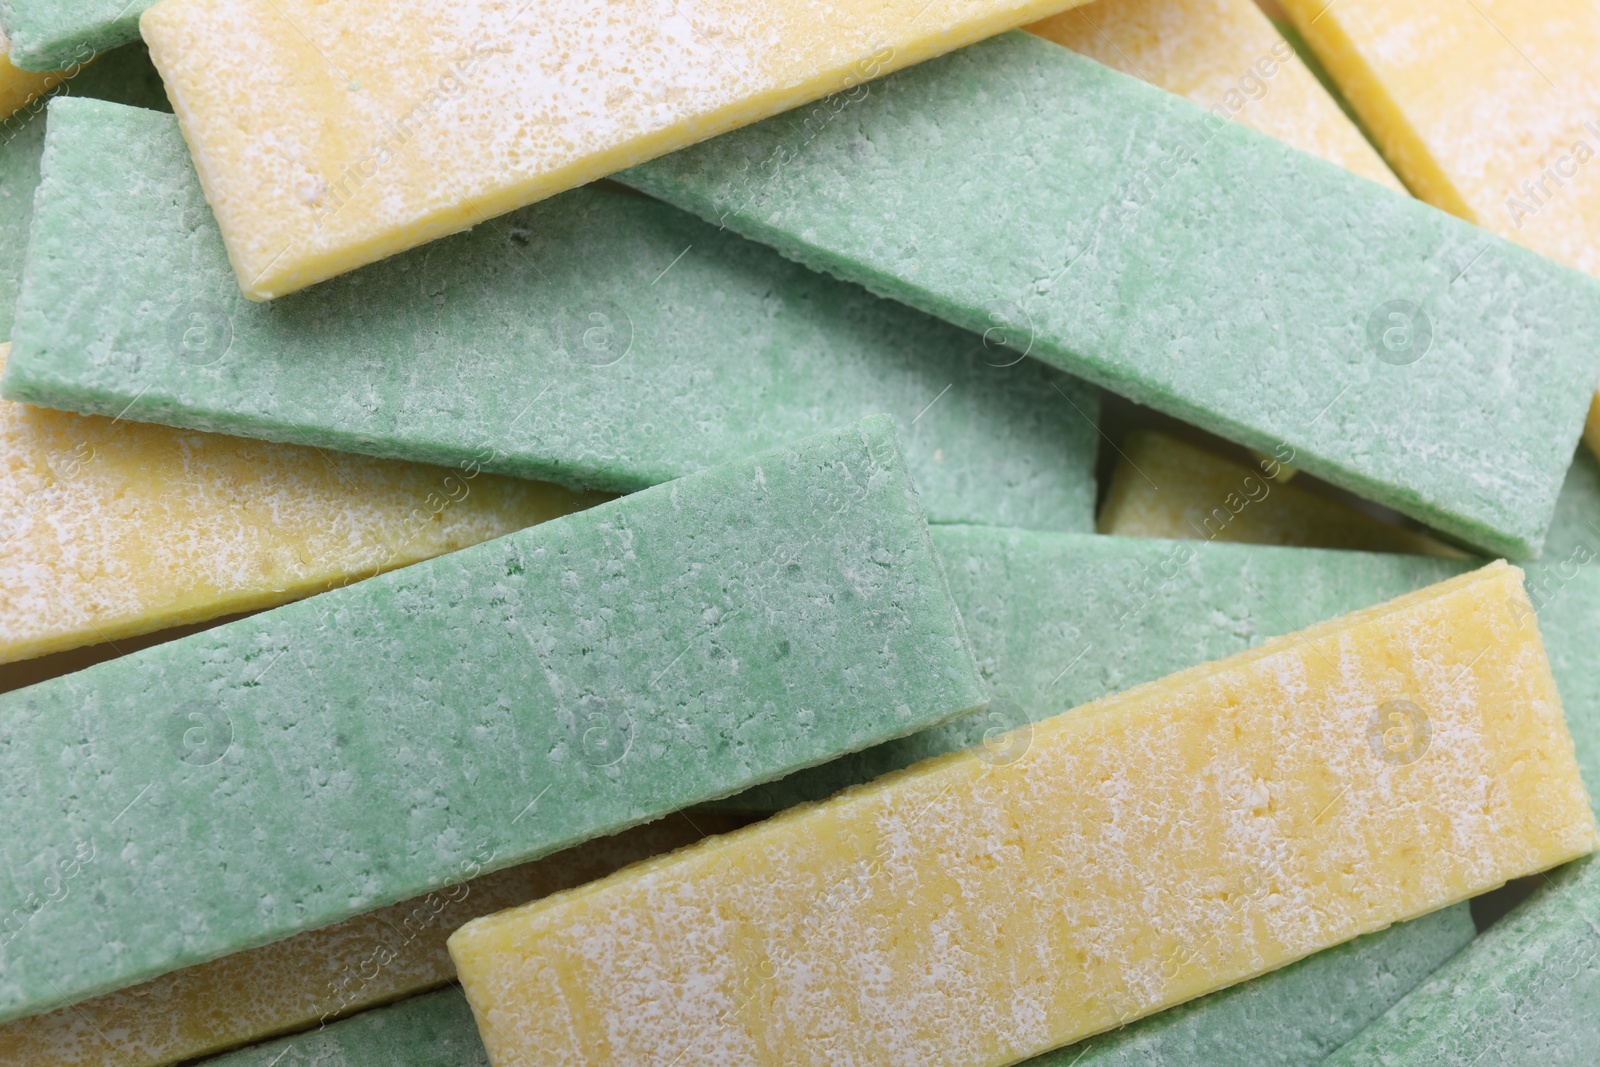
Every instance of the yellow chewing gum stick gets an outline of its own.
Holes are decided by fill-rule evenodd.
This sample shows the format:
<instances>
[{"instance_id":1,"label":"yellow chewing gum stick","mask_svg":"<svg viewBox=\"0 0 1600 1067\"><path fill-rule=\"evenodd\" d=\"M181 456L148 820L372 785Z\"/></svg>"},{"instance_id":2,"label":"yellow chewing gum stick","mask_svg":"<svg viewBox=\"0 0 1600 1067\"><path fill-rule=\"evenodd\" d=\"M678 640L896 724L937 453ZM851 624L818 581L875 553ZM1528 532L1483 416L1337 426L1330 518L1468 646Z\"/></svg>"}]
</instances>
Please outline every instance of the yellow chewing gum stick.
<instances>
[{"instance_id":1,"label":"yellow chewing gum stick","mask_svg":"<svg viewBox=\"0 0 1600 1067\"><path fill-rule=\"evenodd\" d=\"M478 861L463 869L461 883L335 925L170 973L137 986L0 1026L0 1062L35 1067L161 1067L310 1026L447 983L455 975L445 947L446 937L465 921L604 876L634 862L687 845L704 835L737 826L724 815L672 816L610 838L599 839L534 862L477 876Z\"/></svg>"},{"instance_id":2,"label":"yellow chewing gum stick","mask_svg":"<svg viewBox=\"0 0 1600 1067\"><path fill-rule=\"evenodd\" d=\"M168 91L245 296L261 301L285 294L633 165L838 91L866 94L871 79L1064 9L1082 0L783 0L765 5L736 0L459 0L442 6L432 0L165 0L144 12L140 29Z\"/></svg>"},{"instance_id":3,"label":"yellow chewing gum stick","mask_svg":"<svg viewBox=\"0 0 1600 1067\"><path fill-rule=\"evenodd\" d=\"M0 664L275 605L521 529L598 501L562 488L477 472L475 465L453 470L48 410L0 400Z\"/></svg>"},{"instance_id":4,"label":"yellow chewing gum stick","mask_svg":"<svg viewBox=\"0 0 1600 1067\"><path fill-rule=\"evenodd\" d=\"M1464 554L1424 534L1388 522L1298 485L1287 484L1289 455L1265 458L1258 469L1237 463L1188 442L1157 431L1142 429L1131 432L1119 448L1120 457L1097 521L1097 532L1119 536L1233 542L1459 557Z\"/></svg>"},{"instance_id":5,"label":"yellow chewing gum stick","mask_svg":"<svg viewBox=\"0 0 1600 1067\"><path fill-rule=\"evenodd\" d=\"M1502 0L1481 4L1431 0L1394 4L1379 0L1284 0L1283 7L1373 136L1388 162L1418 197L1546 255L1593 274L1600 274L1600 176L1589 164L1600 147L1600 14L1588 0Z\"/></svg>"},{"instance_id":6,"label":"yellow chewing gum stick","mask_svg":"<svg viewBox=\"0 0 1600 1067\"><path fill-rule=\"evenodd\" d=\"M1379 156L1252 0L1100 0L1029 26L1030 31L1246 125L1395 190L1404 188Z\"/></svg>"},{"instance_id":7,"label":"yellow chewing gum stick","mask_svg":"<svg viewBox=\"0 0 1600 1067\"><path fill-rule=\"evenodd\" d=\"M613 1063L641 1066L697 1063L800 1067L854 1063L988 1067L1012 1063L1282 966L1325 948L1593 851L1596 828L1520 571L1502 562L1022 728L999 760L988 746L938 758L573 891L467 924L448 943L494 1067Z\"/></svg>"}]
</instances>

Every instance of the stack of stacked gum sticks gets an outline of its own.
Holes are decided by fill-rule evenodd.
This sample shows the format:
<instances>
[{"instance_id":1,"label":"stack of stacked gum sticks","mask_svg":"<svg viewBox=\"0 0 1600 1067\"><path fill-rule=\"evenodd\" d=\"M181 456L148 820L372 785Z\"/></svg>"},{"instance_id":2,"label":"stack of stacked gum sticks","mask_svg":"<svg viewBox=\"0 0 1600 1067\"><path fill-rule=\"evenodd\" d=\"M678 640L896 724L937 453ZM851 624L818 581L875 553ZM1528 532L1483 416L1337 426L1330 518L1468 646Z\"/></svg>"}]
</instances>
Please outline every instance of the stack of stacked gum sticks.
<instances>
[{"instance_id":1,"label":"stack of stacked gum sticks","mask_svg":"<svg viewBox=\"0 0 1600 1067\"><path fill-rule=\"evenodd\" d=\"M1600 461L1599 285L1600 15L1584 0L1477 5L1163 0L847 0L836 5L466 0L0 0L0 641L0 1062L38 1067L543 1067L547 1065L1164 1065L1589 1064L1600 1045L1600 837L1590 791L1600 785Z\"/></svg>"}]
</instances>

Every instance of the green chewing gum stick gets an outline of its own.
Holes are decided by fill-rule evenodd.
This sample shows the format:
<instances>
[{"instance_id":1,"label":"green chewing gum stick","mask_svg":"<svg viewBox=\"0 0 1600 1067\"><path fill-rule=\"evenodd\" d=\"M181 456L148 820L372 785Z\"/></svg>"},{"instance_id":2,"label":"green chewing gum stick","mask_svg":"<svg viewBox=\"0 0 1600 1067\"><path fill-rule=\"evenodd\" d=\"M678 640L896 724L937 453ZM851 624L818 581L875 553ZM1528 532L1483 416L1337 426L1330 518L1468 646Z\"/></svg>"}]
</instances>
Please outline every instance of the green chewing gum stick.
<instances>
[{"instance_id":1,"label":"green chewing gum stick","mask_svg":"<svg viewBox=\"0 0 1600 1067\"><path fill-rule=\"evenodd\" d=\"M793 447L738 461L458 552L0 696L0 790L8 825L0 840L0 1021L27 1015L343 918L566 847L982 707L988 701L888 417L878 416Z\"/></svg>"},{"instance_id":2,"label":"green chewing gum stick","mask_svg":"<svg viewBox=\"0 0 1600 1067\"><path fill-rule=\"evenodd\" d=\"M584 489L630 492L881 412L894 415L930 520L1073 531L1092 530L1098 392L1058 371L1017 357L998 344L806 269L665 204L613 189L580 189L267 305L242 299L175 118L97 102L65 100L52 104L40 196L3 386L6 399L96 414L443 465L475 463L484 469Z\"/></svg>"},{"instance_id":3,"label":"green chewing gum stick","mask_svg":"<svg viewBox=\"0 0 1600 1067\"><path fill-rule=\"evenodd\" d=\"M1262 452L1290 446L1296 466L1492 552L1522 559L1537 554L1600 367L1600 282L1029 33L1012 32L621 173L619 179L822 270L977 331L1128 397Z\"/></svg>"},{"instance_id":4,"label":"green chewing gum stick","mask_svg":"<svg viewBox=\"0 0 1600 1067\"><path fill-rule=\"evenodd\" d=\"M32 216L34 195L40 180L40 160L44 146L48 97L39 97L14 115L0 119L0 341L9 340ZM143 45L138 43L111 53L86 66L56 90L54 95L73 95L114 101L144 108L169 110L164 89Z\"/></svg>"}]
</instances>

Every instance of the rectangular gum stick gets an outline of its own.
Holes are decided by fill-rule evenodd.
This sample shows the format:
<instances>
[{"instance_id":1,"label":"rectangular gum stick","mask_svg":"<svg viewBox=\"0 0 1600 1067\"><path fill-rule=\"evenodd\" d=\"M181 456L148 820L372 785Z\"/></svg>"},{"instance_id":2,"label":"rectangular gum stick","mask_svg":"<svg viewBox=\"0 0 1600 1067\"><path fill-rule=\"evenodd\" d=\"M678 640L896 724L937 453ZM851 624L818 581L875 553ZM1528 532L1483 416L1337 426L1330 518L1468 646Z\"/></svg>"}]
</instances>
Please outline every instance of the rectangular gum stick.
<instances>
[{"instance_id":1,"label":"rectangular gum stick","mask_svg":"<svg viewBox=\"0 0 1600 1067\"><path fill-rule=\"evenodd\" d=\"M90 100L53 102L44 164L51 178L40 192L4 394L30 404L448 466L475 461L487 470L584 489L629 492L880 412L893 413L931 520L1085 532L1092 529L1098 392L1056 370L1025 361L985 339L813 272L668 206L617 190L583 189L265 307L242 300L173 118Z\"/></svg>"},{"instance_id":2,"label":"rectangular gum stick","mask_svg":"<svg viewBox=\"0 0 1600 1067\"><path fill-rule=\"evenodd\" d=\"M1466 4L1427 0L1395 6L1376 0L1342 0L1332 7L1309 0L1284 0L1283 7L1361 118L1392 167L1419 197L1511 240L1591 274L1600 274L1600 179L1574 157L1558 172L1554 166L1584 141L1591 156L1600 146L1600 133L1587 125L1600 111L1600 16L1586 0L1498 0L1492 21Z\"/></svg>"},{"instance_id":3,"label":"rectangular gum stick","mask_svg":"<svg viewBox=\"0 0 1600 1067\"><path fill-rule=\"evenodd\" d=\"M47 97L36 97L23 108L0 121L0 340L9 340L31 220L34 195L40 180L40 163L45 137ZM135 44L101 57L78 70L65 91L75 95L116 101L134 106L166 111L168 107L161 83L142 45Z\"/></svg>"},{"instance_id":4,"label":"rectangular gum stick","mask_svg":"<svg viewBox=\"0 0 1600 1067\"><path fill-rule=\"evenodd\" d=\"M626 865L691 843L709 832L726 831L738 825L727 818L700 813L691 820L680 814L529 863L487 874L343 922L175 972L134 987L0 1026L0 1062L39 1067L165 1067L311 1026L442 985L455 977L444 941L463 922L602 877ZM477 1041L469 1019L464 1020L466 1032Z\"/></svg>"},{"instance_id":5,"label":"rectangular gum stick","mask_svg":"<svg viewBox=\"0 0 1600 1067\"><path fill-rule=\"evenodd\" d=\"M1600 283L1031 34L1003 35L883 79L858 101L842 97L738 131L626 171L619 179L774 247L791 257L994 337L1127 397L1262 452L1290 444L1304 470L1497 554L1536 556L1594 382L1600 341Z\"/></svg>"},{"instance_id":6,"label":"rectangular gum stick","mask_svg":"<svg viewBox=\"0 0 1600 1067\"><path fill-rule=\"evenodd\" d=\"M1283 0L1288 16L1327 68L1393 168L1419 197L1512 241L1595 276L1600 276L1600 169L1591 164L1600 149L1600 12L1586 0L1498 0L1489 16L1472 4L1435 0L1395 5L1379 0L1342 1L1335 7L1316 0Z\"/></svg>"},{"instance_id":7,"label":"rectangular gum stick","mask_svg":"<svg viewBox=\"0 0 1600 1067\"><path fill-rule=\"evenodd\" d=\"M1595 826L1518 570L1500 563L1032 726L1010 760L959 752L557 897L467 924L448 943L495 1067L597 1061L666 1065L680 1058L794 1066L852 1061L1000 1067L1287 964L1319 950L1583 855L1596 847Z\"/></svg>"},{"instance_id":8,"label":"rectangular gum stick","mask_svg":"<svg viewBox=\"0 0 1600 1067\"><path fill-rule=\"evenodd\" d=\"M1357 610L1463 572L1467 561L1416 556L1235 544L1216 541L1166 541L1114 536L1084 536L951 526L932 531L982 670L995 696L984 713L900 738L729 798L723 804L735 810L768 813L827 796L926 758L981 744L1009 730L1189 667L1244 651L1260 641ZM1586 601L1600 602L1600 462L1579 450L1564 482L1547 543L1548 560L1525 566L1527 593L1542 619L1547 650L1586 781L1600 782L1600 679L1592 668L1594 627L1580 620Z\"/></svg>"},{"instance_id":9,"label":"rectangular gum stick","mask_svg":"<svg viewBox=\"0 0 1600 1067\"><path fill-rule=\"evenodd\" d=\"M988 702L888 418L882 416L347 587L0 696L0 777L12 829L0 837L0 1021L28 1015L347 918L457 881L465 864L497 870L983 707Z\"/></svg>"},{"instance_id":10,"label":"rectangular gum stick","mask_svg":"<svg viewBox=\"0 0 1600 1067\"><path fill-rule=\"evenodd\" d=\"M924 759L983 743L1006 731L1195 665L1242 652L1261 641L1372 605L1462 572L1470 564L1461 560L1206 541L1176 542L1113 536L1081 536L953 526L932 531L978 659L994 696L986 712L894 740L729 798L723 804L735 810L768 813L827 796ZM1600 462L1580 452L1568 472L1548 540L1549 560L1526 565L1527 593L1541 617L1551 612L1544 639L1586 781L1600 781L1600 690L1591 664L1593 627L1568 618L1600 593L1587 591L1600 556Z\"/></svg>"},{"instance_id":11,"label":"rectangular gum stick","mask_svg":"<svg viewBox=\"0 0 1600 1067\"><path fill-rule=\"evenodd\" d=\"M371 0L333 5L314 0L164 0L144 13L139 27L179 114L243 293L254 301L275 298L695 142L841 90L857 91L871 79L1061 10L1082 0L837 0L825 5L796 0L753 6L740 0L617 0L599 7L582 0L542 0L531 8L504 0L457 0L444 10L429 0Z\"/></svg>"},{"instance_id":12,"label":"rectangular gum stick","mask_svg":"<svg viewBox=\"0 0 1600 1067\"><path fill-rule=\"evenodd\" d=\"M509 533L597 502L601 497L466 469L431 467L53 411L0 400L0 646L0 664L275 605Z\"/></svg>"},{"instance_id":13,"label":"rectangular gum stick","mask_svg":"<svg viewBox=\"0 0 1600 1067\"><path fill-rule=\"evenodd\" d=\"M1222 117L1230 118L1397 191L1405 191L1384 162L1252 0L1103 0L1092 5L1072 9L1027 27L1028 31L1186 98Z\"/></svg>"}]
</instances>

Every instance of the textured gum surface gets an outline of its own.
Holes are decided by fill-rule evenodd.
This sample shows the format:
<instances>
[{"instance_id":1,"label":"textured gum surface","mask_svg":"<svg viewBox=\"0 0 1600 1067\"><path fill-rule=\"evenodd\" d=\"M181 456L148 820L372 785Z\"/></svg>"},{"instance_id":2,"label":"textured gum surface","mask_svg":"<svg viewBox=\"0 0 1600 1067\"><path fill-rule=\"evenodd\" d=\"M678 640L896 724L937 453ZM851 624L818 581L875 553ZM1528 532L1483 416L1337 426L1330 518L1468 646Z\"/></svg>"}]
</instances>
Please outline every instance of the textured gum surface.
<instances>
[{"instance_id":1,"label":"textured gum surface","mask_svg":"<svg viewBox=\"0 0 1600 1067\"><path fill-rule=\"evenodd\" d=\"M0 1026L0 1062L31 1067L161 1067L267 1038L442 985L455 977L445 946L447 936L466 921L602 877L630 863L689 844L706 833L734 828L730 822L699 814L692 823L679 814L530 863L491 873L321 929L184 969L128 989ZM477 1040L469 1019L464 1027Z\"/></svg>"},{"instance_id":2,"label":"textured gum surface","mask_svg":"<svg viewBox=\"0 0 1600 1067\"><path fill-rule=\"evenodd\" d=\"M1527 902L1501 920L1329 1061L1331 1067L1480 1067L1484 1064L1539 1064L1554 1067L1588 1067L1600 1042L1600 929L1600 864L1591 857L1552 873ZM1577 576L1559 584L1539 612L1542 625L1551 636L1550 657L1564 700L1580 763L1593 793L1600 784L1600 673L1595 669L1594 635L1600 631L1600 533L1590 531L1586 564Z\"/></svg>"},{"instance_id":3,"label":"textured gum surface","mask_svg":"<svg viewBox=\"0 0 1600 1067\"><path fill-rule=\"evenodd\" d=\"M1026 1067L1057 1067L1126 1064L1144 1067L1204 1067L1231 1062L1290 1067L1314 1062L1431 972L1472 936L1473 928L1465 903L1362 937L1245 984L1137 1022L1118 1032L1030 1060ZM453 989L335 1024L328 1028L207 1062L213 1067L289 1067L302 1063L337 1067L489 1067L468 1007L458 991Z\"/></svg>"},{"instance_id":4,"label":"textured gum surface","mask_svg":"<svg viewBox=\"0 0 1600 1067\"><path fill-rule=\"evenodd\" d=\"M490 1067L476 1032L470 1008L458 987L360 1014L317 1031L247 1048L206 1062L206 1067Z\"/></svg>"},{"instance_id":5,"label":"textured gum surface","mask_svg":"<svg viewBox=\"0 0 1600 1067\"><path fill-rule=\"evenodd\" d=\"M272 606L521 529L601 500L553 486L470 471L457 471L52 411L0 400L0 663Z\"/></svg>"},{"instance_id":6,"label":"textured gum surface","mask_svg":"<svg viewBox=\"0 0 1600 1067\"><path fill-rule=\"evenodd\" d=\"M139 40L138 20L149 0L0 0L0 25L10 37L12 61L27 71L48 71L87 61L89 57Z\"/></svg>"},{"instance_id":7,"label":"textured gum surface","mask_svg":"<svg viewBox=\"0 0 1600 1067\"><path fill-rule=\"evenodd\" d=\"M744 125L1069 7L1083 0L795 0L755 5L739 0L543 0L534 11L508 0L358 0L334 5L318 0L164 0L142 16L141 33L170 90L244 294L258 301L277 297L730 129Z\"/></svg>"},{"instance_id":8,"label":"textured gum surface","mask_svg":"<svg viewBox=\"0 0 1600 1067\"><path fill-rule=\"evenodd\" d=\"M1393 168L1421 198L1518 243L1591 274L1600 275L1600 176L1587 163L1600 149L1600 14L1588 0L1488 0L1481 6L1443 0L1424 0L1398 5L1378 0L1282 0L1284 9L1341 88ZM1581 142L1587 145L1588 159L1571 161L1551 179L1544 173Z\"/></svg>"},{"instance_id":9,"label":"textured gum surface","mask_svg":"<svg viewBox=\"0 0 1600 1067\"><path fill-rule=\"evenodd\" d=\"M1031 35L1015 32L874 82L862 100L797 111L631 169L619 178L808 263L965 326L1006 334L1015 346L1135 400L1266 453L1287 442L1304 470L1483 548L1516 556L1537 554L1600 361L1600 283L1419 203ZM1427 315L1426 348L1418 314L1394 322L1395 300L1417 305Z\"/></svg>"},{"instance_id":10,"label":"textured gum surface","mask_svg":"<svg viewBox=\"0 0 1600 1067\"><path fill-rule=\"evenodd\" d=\"M1042 690L1068 705L1243 649L1255 640L1387 599L1454 572L1460 565L1440 561L1201 544L1179 583L1151 582L1165 597L1146 609L1156 625L1147 647L1133 645L1146 624L1108 632L1103 649L1116 646L1120 655L1097 657L1118 673L1080 683L1075 675L1090 672L1084 661L1052 688L1043 670L1031 686L1022 668L1033 656L1051 666L1073 662L1087 642L1072 623L1083 603L1080 622L1119 618L1139 608L1137 590L1173 548L1104 537L1056 537L1003 531L943 528L933 531L987 677L997 693L996 714L922 732L922 747L893 741L879 749L903 751L893 766L973 742L1015 713L1020 695L1037 718L1052 714L1057 704L1036 700ZM1352 1036L1470 939L1474 928L1463 904L1322 952L1290 967L1132 1024L1124 1030L1041 1057L1031 1067L1099 1064L1146 1063L1199 1066L1230 1062L1313 1063ZM804 772L771 787L759 787L745 795L761 807L767 789L779 789L818 772ZM1084 590L1121 589L1126 602L1083 598ZM297 1039L297 1047L323 1047L321 1034ZM366 1061L332 1058L329 1066ZM949 738L943 748L931 743L939 734ZM872 776L867 770L837 787ZM1185 639L1187 629L1206 634ZM474 1029L464 1013L460 1026Z\"/></svg>"},{"instance_id":11,"label":"textured gum surface","mask_svg":"<svg viewBox=\"0 0 1600 1067\"><path fill-rule=\"evenodd\" d=\"M1215 990L1593 850L1596 830L1518 570L1498 564L1034 725L1027 749L1006 764L968 752L945 757L548 900L468 923L448 942L493 1064L702 1062L1003 1065ZM1415 752L1382 730L1384 707L1403 698L1431 724L1432 743Z\"/></svg>"},{"instance_id":12,"label":"textured gum surface","mask_svg":"<svg viewBox=\"0 0 1600 1067\"><path fill-rule=\"evenodd\" d=\"M1328 949L1280 970L1029 1061L1026 1067L1214 1067L1225 1064L1250 1064L1256 1067L1296 1067L1318 1064L1470 942L1476 933L1467 903L1462 903Z\"/></svg>"},{"instance_id":13,"label":"textured gum surface","mask_svg":"<svg viewBox=\"0 0 1600 1067\"><path fill-rule=\"evenodd\" d=\"M51 106L50 183L42 196L5 391L8 398L85 412L446 465L474 460L490 470L572 486L628 492L882 411L894 415L931 520L1077 531L1092 530L1098 393L1061 373L984 343L982 338L791 264L772 252L659 203L616 191L581 190L264 307L240 299L181 137L172 118L91 102L62 99ZM173 321L198 321L211 348L185 347Z\"/></svg>"},{"instance_id":14,"label":"textured gum surface","mask_svg":"<svg viewBox=\"0 0 1600 1067\"><path fill-rule=\"evenodd\" d=\"M1076 8L1027 27L1031 32L1188 99L1201 106L1398 191L1403 187L1253 0L1102 0L1089 6Z\"/></svg>"},{"instance_id":15,"label":"textured gum surface","mask_svg":"<svg viewBox=\"0 0 1600 1067\"><path fill-rule=\"evenodd\" d=\"M1258 643L1392 598L1463 572L1465 563L1419 557L1207 543L1168 542L1094 535L1062 535L965 527L939 527L932 533L993 700L983 713L898 739L727 799L726 807L764 813L818 799L930 757L990 741L1002 759L1009 743L999 739L1007 731L1176 672L1245 651Z\"/></svg>"},{"instance_id":16,"label":"textured gum surface","mask_svg":"<svg viewBox=\"0 0 1600 1067\"><path fill-rule=\"evenodd\" d=\"M493 871L982 707L988 701L886 416L742 461L0 697L0 788L16 831L0 839L0 1016L12 1019L341 920L448 884L469 864Z\"/></svg>"},{"instance_id":17,"label":"textured gum surface","mask_svg":"<svg viewBox=\"0 0 1600 1067\"><path fill-rule=\"evenodd\" d=\"M34 195L40 180L39 168L45 137L45 98L35 98L27 107L0 122L0 340L9 340L32 216ZM129 105L160 110L167 108L164 89L141 44L115 51L82 68L68 84L71 94L118 101Z\"/></svg>"},{"instance_id":18,"label":"textured gum surface","mask_svg":"<svg viewBox=\"0 0 1600 1067\"><path fill-rule=\"evenodd\" d=\"M1552 873L1527 902L1492 926L1383 1017L1327 1060L1327 1067L1482 1067L1487 1064L1537 1064L1552 1067L1589 1067L1600 1044L1600 932L1596 929L1600 908L1600 862L1593 856Z\"/></svg>"},{"instance_id":19,"label":"textured gum surface","mask_svg":"<svg viewBox=\"0 0 1600 1067\"><path fill-rule=\"evenodd\" d=\"M1421 198L1535 251L1600 277L1600 178L1588 164L1600 151L1600 12L1587 0L1490 0L1483 7L1440 0L1395 5L1378 0L1357 0L1332 11L1319 0L1285 0L1284 6L1398 172Z\"/></svg>"},{"instance_id":20,"label":"textured gum surface","mask_svg":"<svg viewBox=\"0 0 1600 1067\"><path fill-rule=\"evenodd\" d=\"M1528 901L1490 928L1430 979L1330 1060L1328 1067L1481 1067L1485 1064L1539 1064L1554 1067L1588 1067L1600 1042L1600 927L1600 865L1592 857L1552 873ZM1600 796L1600 676L1595 666L1595 635L1600 632L1600 462L1580 452L1569 475L1551 534L1549 561L1529 568L1528 585L1545 634L1551 666L1561 692L1580 765L1592 796Z\"/></svg>"},{"instance_id":21,"label":"textured gum surface","mask_svg":"<svg viewBox=\"0 0 1600 1067\"><path fill-rule=\"evenodd\" d=\"M1217 544L1188 545L950 527L933 531L981 666L995 694L990 711L917 734L729 799L729 805L766 812L813 799L942 752L983 743L984 736L1208 660L1224 658L1267 638L1383 601L1461 571L1466 563L1409 557ZM1472 927L1463 905L1317 954L1292 966L1037 1059L1030 1067L1082 1067L1120 1063L1206 1066L1219 1063L1314 1064L1369 1023L1471 937ZM1587 633L1547 628L1547 644L1584 771L1600 776L1600 736L1574 719L1600 723L1600 699L1575 705L1568 679L1587 673ZM1570 481L1551 536L1554 547L1577 491Z\"/></svg>"},{"instance_id":22,"label":"textured gum surface","mask_svg":"<svg viewBox=\"0 0 1600 1067\"><path fill-rule=\"evenodd\" d=\"M1225 458L1196 445L1156 431L1138 429L1122 442L1108 493L1096 522L1099 533L1138 537L1186 539L1448 556L1460 554L1430 537L1374 518L1348 505ZM1270 472L1281 473L1282 465L1270 459Z\"/></svg>"}]
</instances>

